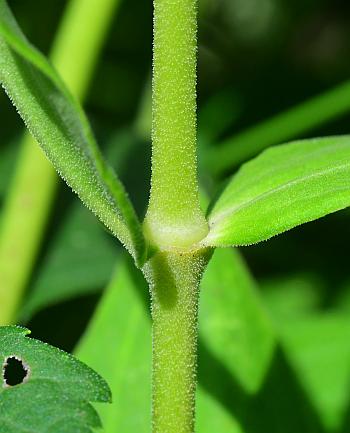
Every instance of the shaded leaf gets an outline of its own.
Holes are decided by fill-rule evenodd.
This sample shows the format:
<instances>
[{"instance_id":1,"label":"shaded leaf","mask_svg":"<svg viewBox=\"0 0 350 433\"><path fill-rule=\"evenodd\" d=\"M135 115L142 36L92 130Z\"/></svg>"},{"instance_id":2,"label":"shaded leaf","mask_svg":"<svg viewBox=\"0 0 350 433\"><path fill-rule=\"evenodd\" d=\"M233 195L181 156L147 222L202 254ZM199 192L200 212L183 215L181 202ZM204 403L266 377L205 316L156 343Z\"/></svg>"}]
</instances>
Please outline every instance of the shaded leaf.
<instances>
[{"instance_id":1,"label":"shaded leaf","mask_svg":"<svg viewBox=\"0 0 350 433\"><path fill-rule=\"evenodd\" d=\"M11 326L7 327L0 327L0 356L3 362L2 380L3 384L0 390L0 407L1 429L7 433L90 433L101 425L98 415L89 402L109 402L111 398L110 391L106 382L95 372L72 356L51 346L27 337L29 331L24 328ZM6 366L8 358L15 358L21 362L26 371L26 376L22 383L12 386L5 385L9 379L6 375Z\"/></svg>"},{"instance_id":2,"label":"shaded leaf","mask_svg":"<svg viewBox=\"0 0 350 433\"><path fill-rule=\"evenodd\" d=\"M221 361L247 392L256 392L261 385L270 364L273 353L275 340L272 326L260 300L255 283L250 275L237 250L216 250L203 278L200 305L200 334L207 346Z\"/></svg>"},{"instance_id":3,"label":"shaded leaf","mask_svg":"<svg viewBox=\"0 0 350 433\"><path fill-rule=\"evenodd\" d=\"M151 422L151 331L149 314L141 296L148 293L147 286L142 276L130 268L129 263L124 260L119 260L116 274L103 296L91 322L77 348L76 353L79 358L90 365L106 378L111 387L114 398L112 405L97 407L103 422L105 433L136 433L149 433Z\"/></svg>"},{"instance_id":4,"label":"shaded leaf","mask_svg":"<svg viewBox=\"0 0 350 433\"><path fill-rule=\"evenodd\" d=\"M339 429L344 421L350 398L349 392L350 372L350 319L344 315L334 312L316 314L304 317L299 317L293 320L278 321L280 338L286 354L310 400L315 407L325 427L332 430Z\"/></svg>"},{"instance_id":5,"label":"shaded leaf","mask_svg":"<svg viewBox=\"0 0 350 433\"><path fill-rule=\"evenodd\" d=\"M225 408L209 393L200 387L197 393L196 408L196 432L201 433L209 433L213 432L228 433L243 433L243 430L237 421L233 417L231 413Z\"/></svg>"},{"instance_id":6,"label":"shaded leaf","mask_svg":"<svg viewBox=\"0 0 350 433\"><path fill-rule=\"evenodd\" d=\"M303 315L312 314L321 308L325 290L325 282L320 276L315 273L309 272L298 273L266 279L258 283L261 289L265 306L270 312L270 316L276 319L276 322L290 318L294 318Z\"/></svg>"},{"instance_id":7,"label":"shaded leaf","mask_svg":"<svg viewBox=\"0 0 350 433\"><path fill-rule=\"evenodd\" d=\"M298 141L266 150L261 155L244 165L228 184L209 212L210 233L203 243L213 246L248 245L265 240L301 224L308 222L344 208L350 205L350 136L345 136L333 137Z\"/></svg>"},{"instance_id":8,"label":"shaded leaf","mask_svg":"<svg viewBox=\"0 0 350 433\"><path fill-rule=\"evenodd\" d=\"M5 1L0 0L0 81L31 132L43 149L55 168L82 200L120 240L136 258L138 262L142 262L144 254L144 244L142 232L138 219L122 185L112 170L105 162L97 146L87 120L77 101L73 98L52 66L25 38L10 12Z\"/></svg>"}]
</instances>

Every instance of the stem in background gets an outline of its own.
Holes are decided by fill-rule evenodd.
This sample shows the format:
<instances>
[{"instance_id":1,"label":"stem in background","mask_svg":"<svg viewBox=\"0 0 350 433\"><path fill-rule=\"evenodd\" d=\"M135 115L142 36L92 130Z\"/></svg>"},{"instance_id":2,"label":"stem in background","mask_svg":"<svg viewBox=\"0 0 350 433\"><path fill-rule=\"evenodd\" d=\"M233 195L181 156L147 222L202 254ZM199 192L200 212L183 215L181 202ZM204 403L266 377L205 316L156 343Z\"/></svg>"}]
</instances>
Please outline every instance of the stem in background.
<instances>
[{"instance_id":1,"label":"stem in background","mask_svg":"<svg viewBox=\"0 0 350 433\"><path fill-rule=\"evenodd\" d=\"M145 231L148 238L160 248L187 247L201 240L207 234L208 228L199 204L197 177L196 144L196 93L197 7L196 0L154 0L154 45L153 78L152 167L152 176L150 200L145 222Z\"/></svg>"},{"instance_id":2,"label":"stem in background","mask_svg":"<svg viewBox=\"0 0 350 433\"><path fill-rule=\"evenodd\" d=\"M21 145L20 154L14 175L3 210L2 224L0 235L0 325L6 325L14 322L18 308L37 256L54 198L58 182L58 178L53 168L32 138L26 134ZM52 50L51 58L70 90L80 99L84 98L104 39L113 15L114 9L119 5L119 0L71 0L65 13Z\"/></svg>"},{"instance_id":3,"label":"stem in background","mask_svg":"<svg viewBox=\"0 0 350 433\"><path fill-rule=\"evenodd\" d=\"M208 260L208 251L203 251L182 254L165 252L155 254L145 267L144 272L150 287L152 298L153 342L152 399L152 433L194 433L197 354L197 330L199 285L202 274Z\"/></svg>"},{"instance_id":4,"label":"stem in background","mask_svg":"<svg viewBox=\"0 0 350 433\"><path fill-rule=\"evenodd\" d=\"M298 137L300 134L317 127L338 117L350 111L350 82L348 81L330 90L275 116L228 139L214 147L205 154L206 165L209 171L216 175L222 174L238 165L267 147L276 144Z\"/></svg>"}]
</instances>

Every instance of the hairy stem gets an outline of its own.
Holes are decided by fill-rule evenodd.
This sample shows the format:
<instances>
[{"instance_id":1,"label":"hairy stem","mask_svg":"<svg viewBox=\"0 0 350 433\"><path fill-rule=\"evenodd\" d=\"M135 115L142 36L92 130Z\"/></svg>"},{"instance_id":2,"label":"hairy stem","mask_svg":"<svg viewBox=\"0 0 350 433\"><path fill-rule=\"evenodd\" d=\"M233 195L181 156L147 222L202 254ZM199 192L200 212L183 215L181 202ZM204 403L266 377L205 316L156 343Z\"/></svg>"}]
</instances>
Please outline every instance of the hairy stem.
<instances>
[{"instance_id":1,"label":"hairy stem","mask_svg":"<svg viewBox=\"0 0 350 433\"><path fill-rule=\"evenodd\" d=\"M32 138L26 134L21 145L20 154L14 175L4 207L0 237L0 324L5 325L13 322L25 288L32 271L43 236L56 190L58 178L53 168ZM78 98L83 99L93 72L100 49L113 14L113 10L118 4L120 0L71 0L65 13L55 41L51 56L52 60L70 89Z\"/></svg>"},{"instance_id":2,"label":"hairy stem","mask_svg":"<svg viewBox=\"0 0 350 433\"><path fill-rule=\"evenodd\" d=\"M176 246L181 247L190 245L202 239L207 234L207 225L200 208L198 197L196 148L196 57L197 41L196 37L197 21L196 0L154 0L154 52L153 75L152 168L152 180L149 206L145 222L145 230L154 243L165 248Z\"/></svg>"},{"instance_id":3,"label":"hairy stem","mask_svg":"<svg viewBox=\"0 0 350 433\"><path fill-rule=\"evenodd\" d=\"M146 278L149 283L152 297L153 341L152 410L152 417L153 433L193 433L194 427L197 354L197 335L198 299L200 279L208 259L206 251L191 253L158 253L149 261L144 270Z\"/></svg>"}]
</instances>

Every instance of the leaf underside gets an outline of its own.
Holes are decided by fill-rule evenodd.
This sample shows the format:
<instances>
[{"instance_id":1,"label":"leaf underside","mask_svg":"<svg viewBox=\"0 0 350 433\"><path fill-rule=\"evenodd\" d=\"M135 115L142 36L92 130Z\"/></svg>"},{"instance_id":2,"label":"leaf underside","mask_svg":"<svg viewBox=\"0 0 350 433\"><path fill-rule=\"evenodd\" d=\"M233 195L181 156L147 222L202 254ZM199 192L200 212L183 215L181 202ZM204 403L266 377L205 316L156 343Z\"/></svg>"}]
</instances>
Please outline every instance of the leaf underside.
<instances>
[{"instance_id":1,"label":"leaf underside","mask_svg":"<svg viewBox=\"0 0 350 433\"><path fill-rule=\"evenodd\" d=\"M67 353L34 339L25 336L30 333L27 329L14 326L0 327L0 357L4 366L8 357L16 357L28 370L24 382L14 386L6 386L4 379L4 369L2 373L2 385L0 389L0 408L1 430L11 433L90 433L101 426L100 418L89 402L110 402L111 394L107 384L97 373Z\"/></svg>"},{"instance_id":2,"label":"leaf underside","mask_svg":"<svg viewBox=\"0 0 350 433\"><path fill-rule=\"evenodd\" d=\"M61 176L78 195L85 205L91 209L110 230L121 241L141 265L144 254L144 242L141 227L132 205L122 185L111 168L107 165L98 148L86 117L78 103L69 93L58 74L45 57L30 44L22 33L4 0L0 0L0 81L30 131L42 148Z\"/></svg>"},{"instance_id":3,"label":"leaf underside","mask_svg":"<svg viewBox=\"0 0 350 433\"><path fill-rule=\"evenodd\" d=\"M350 135L304 140L270 148L251 161L245 164L231 180L217 200L211 207L209 214L210 233L204 241L207 245L223 247L253 244L270 238L299 225L316 219L349 206L350 202Z\"/></svg>"}]
</instances>

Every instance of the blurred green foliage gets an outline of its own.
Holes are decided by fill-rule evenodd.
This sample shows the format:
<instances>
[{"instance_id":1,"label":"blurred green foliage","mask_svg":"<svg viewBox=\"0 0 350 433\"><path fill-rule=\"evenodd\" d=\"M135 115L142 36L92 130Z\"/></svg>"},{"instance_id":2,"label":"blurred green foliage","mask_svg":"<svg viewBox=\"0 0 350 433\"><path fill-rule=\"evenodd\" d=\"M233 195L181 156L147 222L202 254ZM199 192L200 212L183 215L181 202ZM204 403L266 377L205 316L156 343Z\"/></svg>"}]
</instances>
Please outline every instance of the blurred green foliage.
<instances>
[{"instance_id":1,"label":"blurred green foliage","mask_svg":"<svg viewBox=\"0 0 350 433\"><path fill-rule=\"evenodd\" d=\"M224 301L208 302L209 283L204 279L202 300L198 408L198 432L243 433L329 433L348 433L350 428L350 296L348 249L350 238L349 211L342 211L311 224L303 226L263 244L240 249L248 268L232 253L232 266L226 269L231 276L220 275L209 284L215 290L232 289ZM199 162L208 166L206 152L218 143L236 135L262 121L348 80L350 76L350 4L345 0L199 0ZM123 417L119 424L113 421L107 432L127 431L141 421L144 431L148 431L148 421L130 408L138 405L148 411L150 342L147 291L136 275L131 278L128 265L120 261L119 247L98 222L91 218L61 181L51 220L23 304L23 323L33 330L34 336L71 351L83 335L77 353L108 380L115 390L114 403ZM96 134L111 164L116 166L136 205L140 216L144 213L149 188L150 166L150 148L147 117L151 58L152 2L129 0L122 2L106 41L85 105ZM28 38L44 52L48 52L66 2L59 0L28 2L13 0L9 3ZM2 205L13 172L22 124L6 96L1 92L0 201ZM349 112L341 115L293 138L349 133ZM199 174L206 189L214 193L221 187L224 175L211 176L201 170ZM105 344L108 332L113 332L114 352L107 356ZM143 110L144 123L134 123L140 116L140 106ZM115 266L116 278L108 285ZM96 335L97 343L87 343ZM236 162L228 172L236 170ZM113 295L116 307L109 299Z\"/></svg>"}]
</instances>

